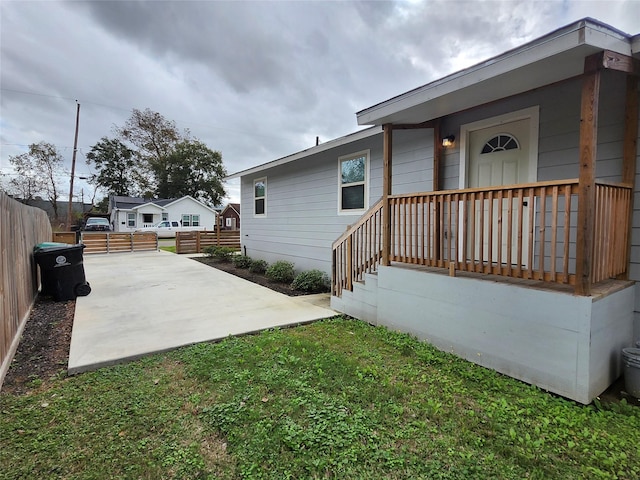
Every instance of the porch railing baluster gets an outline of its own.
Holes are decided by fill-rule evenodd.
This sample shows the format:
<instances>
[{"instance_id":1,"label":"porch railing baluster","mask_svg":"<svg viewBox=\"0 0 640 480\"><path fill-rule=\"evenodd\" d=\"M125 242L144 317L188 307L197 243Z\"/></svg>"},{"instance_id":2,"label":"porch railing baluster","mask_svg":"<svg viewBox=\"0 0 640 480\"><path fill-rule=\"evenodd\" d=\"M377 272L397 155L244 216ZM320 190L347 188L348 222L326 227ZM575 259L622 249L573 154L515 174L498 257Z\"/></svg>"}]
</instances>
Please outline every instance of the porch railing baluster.
<instances>
[{"instance_id":1,"label":"porch railing baluster","mask_svg":"<svg viewBox=\"0 0 640 480\"><path fill-rule=\"evenodd\" d=\"M389 196L391 223L390 259L396 262L446 268L453 262L456 269L557 283L576 285L575 258L571 246L576 244L578 226L571 223L577 212L578 179L528 184L419 193ZM627 184L596 181L596 226L592 266L592 279L594 283L626 274L628 262L628 221L632 198L631 186ZM366 273L375 273L382 258L383 204L381 200L333 243L332 293L341 297L343 289L352 290L354 282L363 281Z\"/></svg>"}]
</instances>

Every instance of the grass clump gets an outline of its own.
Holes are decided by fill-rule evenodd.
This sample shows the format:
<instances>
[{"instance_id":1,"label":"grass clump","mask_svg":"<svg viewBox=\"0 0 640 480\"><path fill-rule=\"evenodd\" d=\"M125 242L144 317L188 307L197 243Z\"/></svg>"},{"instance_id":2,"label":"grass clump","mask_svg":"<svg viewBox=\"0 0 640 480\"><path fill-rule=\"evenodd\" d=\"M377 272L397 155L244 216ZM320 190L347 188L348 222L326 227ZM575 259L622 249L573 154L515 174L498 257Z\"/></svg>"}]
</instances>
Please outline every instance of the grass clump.
<instances>
[{"instance_id":1,"label":"grass clump","mask_svg":"<svg viewBox=\"0 0 640 480\"><path fill-rule=\"evenodd\" d=\"M302 272L295 277L291 285L293 289L311 293L320 293L329 291L329 279L327 274L317 269Z\"/></svg>"},{"instance_id":2,"label":"grass clump","mask_svg":"<svg viewBox=\"0 0 640 480\"><path fill-rule=\"evenodd\" d=\"M258 274L264 274L266 271L268 267L268 263L264 260L258 259L256 259L251 262L249 269L250 272Z\"/></svg>"},{"instance_id":3,"label":"grass clump","mask_svg":"<svg viewBox=\"0 0 640 480\"><path fill-rule=\"evenodd\" d=\"M295 276L294 268L294 264L290 262L280 260L275 262L268 267L265 273L268 279L274 282L285 283L291 283Z\"/></svg>"},{"instance_id":4,"label":"grass clump","mask_svg":"<svg viewBox=\"0 0 640 480\"><path fill-rule=\"evenodd\" d=\"M399 479L529 478L534 479L640 479L640 409L624 404L582 406L465 361L404 334L340 317L304 326L202 344L73 377L48 380L25 396L0 394L0 478L105 478L161 478L280 479L284 478Z\"/></svg>"}]
</instances>

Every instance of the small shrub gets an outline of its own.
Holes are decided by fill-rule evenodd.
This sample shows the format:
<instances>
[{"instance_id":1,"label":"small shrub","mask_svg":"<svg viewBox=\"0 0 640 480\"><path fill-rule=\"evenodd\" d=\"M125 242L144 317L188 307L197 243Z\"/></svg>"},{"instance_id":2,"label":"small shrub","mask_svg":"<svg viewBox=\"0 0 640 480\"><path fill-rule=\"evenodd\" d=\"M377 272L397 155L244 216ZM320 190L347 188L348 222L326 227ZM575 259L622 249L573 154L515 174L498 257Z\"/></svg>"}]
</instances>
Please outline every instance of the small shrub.
<instances>
[{"instance_id":1,"label":"small shrub","mask_svg":"<svg viewBox=\"0 0 640 480\"><path fill-rule=\"evenodd\" d=\"M250 267L252 263L252 259L249 257L245 255L238 255L233 257L233 261L234 265L238 268L246 269Z\"/></svg>"},{"instance_id":2,"label":"small shrub","mask_svg":"<svg viewBox=\"0 0 640 480\"><path fill-rule=\"evenodd\" d=\"M269 267L266 271L266 275L269 280L281 283L291 283L295 276L294 268L294 264L290 262L284 261L278 261L269 266Z\"/></svg>"},{"instance_id":3,"label":"small shrub","mask_svg":"<svg viewBox=\"0 0 640 480\"><path fill-rule=\"evenodd\" d=\"M214 257L218 259L219 261L224 262L230 262L232 258L234 255L235 251L233 248L227 247L217 247L217 250L215 252Z\"/></svg>"},{"instance_id":4,"label":"small shrub","mask_svg":"<svg viewBox=\"0 0 640 480\"><path fill-rule=\"evenodd\" d=\"M299 290L304 292L315 293L327 292L329 289L329 279L327 274L317 269L302 272L296 276L291 285L293 289Z\"/></svg>"},{"instance_id":5,"label":"small shrub","mask_svg":"<svg viewBox=\"0 0 640 480\"><path fill-rule=\"evenodd\" d=\"M256 259L258 260L252 260L249 269L250 272L259 274L263 274L267 271L268 263L264 260Z\"/></svg>"},{"instance_id":6,"label":"small shrub","mask_svg":"<svg viewBox=\"0 0 640 480\"><path fill-rule=\"evenodd\" d=\"M229 247L212 246L208 246L203 249L205 255L210 258L214 258L220 261L225 262L229 262L234 254L235 250Z\"/></svg>"}]
</instances>

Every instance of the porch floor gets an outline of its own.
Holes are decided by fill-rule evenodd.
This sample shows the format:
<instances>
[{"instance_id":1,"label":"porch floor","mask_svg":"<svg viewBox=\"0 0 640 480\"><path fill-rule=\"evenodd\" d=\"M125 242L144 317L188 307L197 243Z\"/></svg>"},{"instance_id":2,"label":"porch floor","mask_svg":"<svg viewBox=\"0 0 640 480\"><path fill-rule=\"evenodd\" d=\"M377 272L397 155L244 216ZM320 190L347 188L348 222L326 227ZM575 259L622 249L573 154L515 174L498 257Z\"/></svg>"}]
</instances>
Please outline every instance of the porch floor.
<instances>
[{"instance_id":1,"label":"porch floor","mask_svg":"<svg viewBox=\"0 0 640 480\"><path fill-rule=\"evenodd\" d=\"M573 285L549 282L520 278L516 278L476 272L471 272L460 270L455 270L455 277L478 279L542 290L552 291L571 295L575 294ZM636 282L630 280L607 279L592 286L592 292L591 296L594 300L602 298L626 288ZM391 262L392 267L424 271L430 273L449 276L449 269L397 262Z\"/></svg>"}]
</instances>

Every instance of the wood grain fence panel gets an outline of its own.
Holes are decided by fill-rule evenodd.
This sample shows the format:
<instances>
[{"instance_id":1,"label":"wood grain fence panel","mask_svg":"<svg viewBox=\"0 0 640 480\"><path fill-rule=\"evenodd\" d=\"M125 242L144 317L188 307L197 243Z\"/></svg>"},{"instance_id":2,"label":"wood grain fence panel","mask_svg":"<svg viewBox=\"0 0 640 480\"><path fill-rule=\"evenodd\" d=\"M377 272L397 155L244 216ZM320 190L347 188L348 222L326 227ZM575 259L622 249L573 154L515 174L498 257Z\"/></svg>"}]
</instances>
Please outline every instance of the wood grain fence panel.
<instances>
[{"instance_id":1,"label":"wood grain fence panel","mask_svg":"<svg viewBox=\"0 0 640 480\"><path fill-rule=\"evenodd\" d=\"M33 247L39 243L52 241L52 230L46 212L40 209L23 205L0 191L0 335L0 387L15 353L23 330L38 292L39 282L38 271L33 255Z\"/></svg>"}]
</instances>

